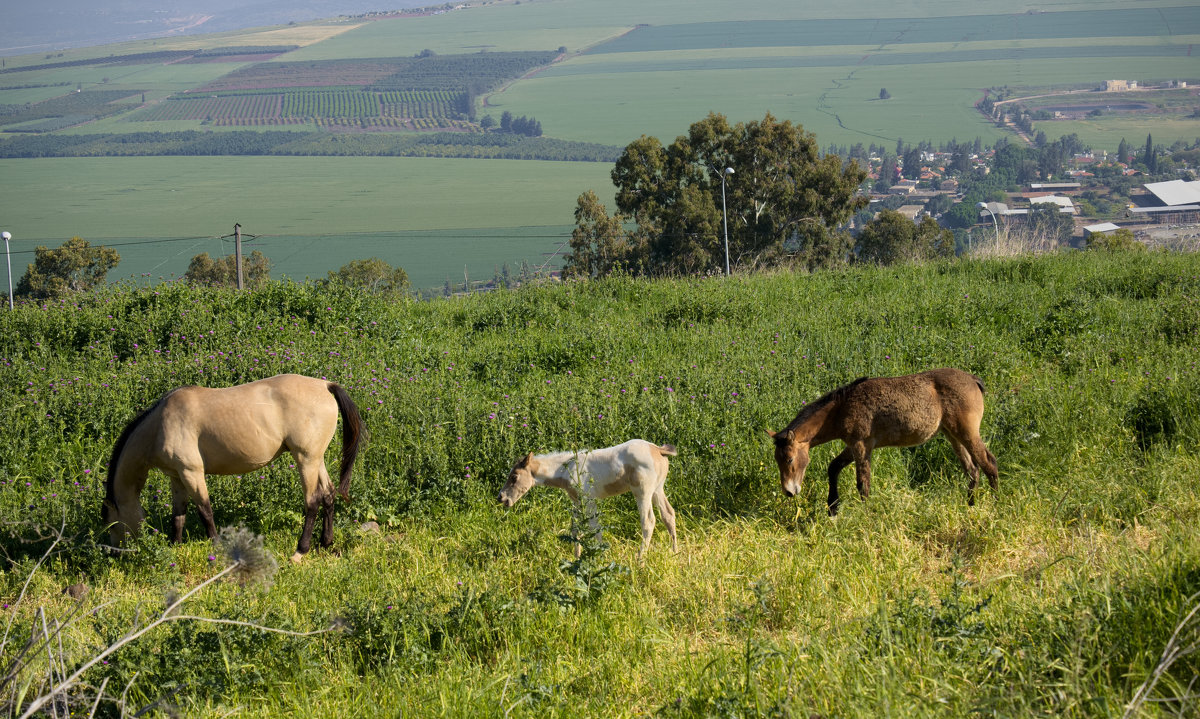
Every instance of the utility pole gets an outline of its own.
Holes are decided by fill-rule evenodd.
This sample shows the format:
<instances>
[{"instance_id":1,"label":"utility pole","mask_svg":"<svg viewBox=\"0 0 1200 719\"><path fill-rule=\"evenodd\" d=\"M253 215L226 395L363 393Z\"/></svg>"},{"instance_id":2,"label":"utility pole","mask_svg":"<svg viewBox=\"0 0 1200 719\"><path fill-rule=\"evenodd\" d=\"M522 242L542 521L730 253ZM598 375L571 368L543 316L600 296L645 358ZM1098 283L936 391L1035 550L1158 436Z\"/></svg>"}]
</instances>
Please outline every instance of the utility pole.
<instances>
[{"instance_id":1,"label":"utility pole","mask_svg":"<svg viewBox=\"0 0 1200 719\"><path fill-rule=\"evenodd\" d=\"M9 299L10 310L14 309L11 263L11 259L9 251L9 243L12 235L7 230L0 233L5 244L6 258L8 265L8 277Z\"/></svg>"},{"instance_id":2,"label":"utility pole","mask_svg":"<svg viewBox=\"0 0 1200 719\"><path fill-rule=\"evenodd\" d=\"M244 286L243 279L241 236L241 227L239 223L235 223L234 227L235 247L235 261L236 267L237 289L242 291Z\"/></svg>"}]
</instances>

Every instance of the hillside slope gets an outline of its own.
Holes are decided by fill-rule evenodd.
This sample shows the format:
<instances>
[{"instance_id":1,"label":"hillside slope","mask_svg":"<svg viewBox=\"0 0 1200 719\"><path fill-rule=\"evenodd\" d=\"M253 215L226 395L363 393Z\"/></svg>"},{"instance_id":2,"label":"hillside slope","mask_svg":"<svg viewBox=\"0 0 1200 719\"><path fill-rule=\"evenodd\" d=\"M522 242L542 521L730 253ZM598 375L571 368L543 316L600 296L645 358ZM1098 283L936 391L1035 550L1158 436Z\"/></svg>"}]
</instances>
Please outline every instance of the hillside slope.
<instances>
[{"instance_id":1,"label":"hillside slope","mask_svg":"<svg viewBox=\"0 0 1200 719\"><path fill-rule=\"evenodd\" d=\"M344 383L362 410L372 436L352 479L353 504L339 508L336 547L276 573L270 588L214 585L190 603L189 612L306 631L337 625L336 632L305 638L185 621L171 622L90 672L89 685L130 686L128 702L140 707L165 695L189 715L409 714L462 716L813 715L961 716L977 711L1004 716L1114 716L1147 677L1200 584L1199 394L1196 367L1200 258L1194 255L1072 253L1046 257L719 279L652 282L617 279L422 303L390 303L346 289L280 285L248 294L169 287L114 291L0 313L0 392L8 417L0 459L0 516L6 516L1 597L25 637L37 605L62 618L72 605L62 588L80 581L92 588L63 642L71 662L162 607L157 595L197 586L222 561L190 519L188 544L166 546L169 485L155 475L143 496L151 528L131 556L107 557L94 545L107 452L125 423L169 388L190 383L221 386L289 371ZM964 479L944 439L916 449L876 451L872 497L860 502L843 475L844 509L835 521L825 516L823 468L841 447L818 448L805 490L784 500L764 429L782 427L806 401L858 376L899 374L951 365L976 373L987 385L983 435L1000 462L1001 484L967 508ZM629 496L605 502L601 516L612 548L575 563L556 536L569 526L565 496L537 489L509 512L494 501L510 463L526 452L608 445L636 436L678 446L666 490L680 515L680 553L657 536L643 565L635 562L637 519ZM216 521L264 532L271 552L291 554L300 516L296 476L287 456L252 476L210 479ZM1164 673L1151 698L1183 695L1199 669L1193 654ZM17 599L46 542L35 537L62 524L71 538ZM1177 705L1148 704L1141 716L1167 716ZM366 519L382 524L382 535L357 529Z\"/></svg>"}]
</instances>

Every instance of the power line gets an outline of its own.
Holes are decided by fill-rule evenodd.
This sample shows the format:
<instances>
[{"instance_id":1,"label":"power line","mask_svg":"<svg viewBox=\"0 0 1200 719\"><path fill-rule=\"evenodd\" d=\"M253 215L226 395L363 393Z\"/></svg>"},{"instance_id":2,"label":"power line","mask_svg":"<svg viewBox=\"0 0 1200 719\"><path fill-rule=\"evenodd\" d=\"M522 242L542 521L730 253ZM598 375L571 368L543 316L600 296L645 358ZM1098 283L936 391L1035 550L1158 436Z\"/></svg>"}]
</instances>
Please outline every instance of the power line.
<instances>
[{"instance_id":1,"label":"power line","mask_svg":"<svg viewBox=\"0 0 1200 719\"><path fill-rule=\"evenodd\" d=\"M243 237L251 237L261 244L263 240L282 239L311 239L356 237L401 238L408 236L418 239L462 240L550 239L555 240L569 239L570 234L443 234L437 230L401 230L397 231L367 231L328 233L243 235ZM233 235L224 236L200 236L133 240L126 242L105 242L103 237L91 240L95 246L115 247L125 247L206 240L224 241ZM26 242L55 242L62 238L21 238ZM12 255L32 255L36 253L36 249L12 251Z\"/></svg>"},{"instance_id":2,"label":"power line","mask_svg":"<svg viewBox=\"0 0 1200 719\"><path fill-rule=\"evenodd\" d=\"M212 236L195 236L193 237L165 238L150 240L143 240L118 243L103 244L104 247L118 247L179 242L185 242L189 241L194 242L199 240L220 239ZM61 238L21 238L29 242L34 242L47 241L52 242ZM36 249L26 250L13 251L11 254L18 255L32 255L36 253Z\"/></svg>"}]
</instances>

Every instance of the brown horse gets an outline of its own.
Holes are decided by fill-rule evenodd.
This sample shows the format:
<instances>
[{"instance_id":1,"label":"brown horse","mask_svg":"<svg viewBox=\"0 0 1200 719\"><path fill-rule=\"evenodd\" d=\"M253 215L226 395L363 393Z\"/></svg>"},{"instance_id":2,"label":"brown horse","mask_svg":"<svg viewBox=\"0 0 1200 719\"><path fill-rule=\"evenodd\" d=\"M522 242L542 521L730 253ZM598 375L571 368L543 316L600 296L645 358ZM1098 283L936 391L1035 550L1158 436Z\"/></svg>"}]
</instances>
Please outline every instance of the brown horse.
<instances>
[{"instance_id":1,"label":"brown horse","mask_svg":"<svg viewBox=\"0 0 1200 719\"><path fill-rule=\"evenodd\" d=\"M239 474L260 469L288 450L296 460L305 500L305 519L293 560L298 562L309 549L318 508L324 507L321 547L333 544L334 490L323 457L333 437L339 412L343 419L343 448L338 493L348 503L350 475L365 429L356 406L344 389L335 383L299 375L285 374L233 387L218 389L189 386L173 389L126 426L114 447L108 469L102 515L115 545L123 543L126 533L136 535L144 516L139 498L151 468L158 468L169 477L172 491L173 541L181 542L189 499L195 503L210 540L217 534L205 479L205 474Z\"/></svg>"},{"instance_id":2,"label":"brown horse","mask_svg":"<svg viewBox=\"0 0 1200 719\"><path fill-rule=\"evenodd\" d=\"M900 377L860 378L827 394L804 408L786 428L778 433L767 432L773 438L783 493L790 497L799 492L809 461L811 448L839 438L846 446L828 467L829 488L828 507L831 516L837 513L839 502L837 483L840 472L851 462L855 463L857 488L864 500L869 494L871 453L877 447L922 445L940 431L948 438L969 478L968 503L973 506L980 468L986 474L993 490L998 489L998 473L996 461L981 439L979 429L984 409L982 379L957 369L944 368Z\"/></svg>"}]
</instances>

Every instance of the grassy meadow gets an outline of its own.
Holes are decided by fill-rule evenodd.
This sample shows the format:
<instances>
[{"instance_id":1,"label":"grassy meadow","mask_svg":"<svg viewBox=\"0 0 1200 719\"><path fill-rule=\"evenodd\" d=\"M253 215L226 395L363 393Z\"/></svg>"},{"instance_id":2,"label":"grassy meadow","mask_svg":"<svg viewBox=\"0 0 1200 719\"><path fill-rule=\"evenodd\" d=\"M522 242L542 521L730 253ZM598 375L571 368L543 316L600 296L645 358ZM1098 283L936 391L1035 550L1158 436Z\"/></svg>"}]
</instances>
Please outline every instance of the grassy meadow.
<instances>
[{"instance_id":1,"label":"grassy meadow","mask_svg":"<svg viewBox=\"0 0 1200 719\"><path fill-rule=\"evenodd\" d=\"M225 561L191 516L185 545L167 545L169 485L156 473L143 494L150 529L126 556L105 555L98 510L108 452L124 424L168 389L185 384L225 386L288 371L324 377L347 386L372 433L350 485L355 503L338 507L336 552L315 551L301 564L280 567L271 584L216 583L189 600L184 613L325 634L297 637L192 620L168 621L89 671L73 699L85 712L101 683L108 716L148 706L192 716L646 716L1120 716L1200 592L1198 343L1200 256L1074 254L716 279L571 283L421 303L391 302L343 288L280 284L247 294L181 287L123 288L0 312L0 390L8 421L0 454L1 612L19 645L41 606L50 621L68 619L73 603L62 588L82 581L89 589L61 642L67 667L162 611L165 601L215 575ZM947 441L874 453L872 497L861 502L845 472L841 515L826 517L824 469L841 445L817 448L803 492L783 499L764 428L779 429L809 400L860 375L891 375L953 365L980 375L987 387L983 436L1000 462L1001 485L968 508L963 477ZM672 554L661 524L643 564L634 559L640 535L631 497L607 500L600 511L609 546L570 562L568 501L559 491L537 489L507 512L494 499L512 461L525 452L612 445L634 436L678 446L666 490L679 514L680 552ZM248 526L280 560L292 552L299 527L300 493L289 456L253 475L209 479L218 526ZM1159 701L1188 694L1200 666L1190 654L1162 674L1136 717L1191 716L1195 702ZM35 694L45 669L36 661L0 698ZM68 539L38 568L46 526L64 527Z\"/></svg>"}]
</instances>

